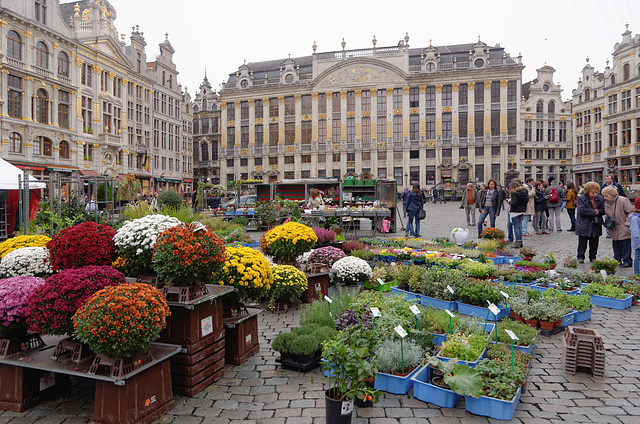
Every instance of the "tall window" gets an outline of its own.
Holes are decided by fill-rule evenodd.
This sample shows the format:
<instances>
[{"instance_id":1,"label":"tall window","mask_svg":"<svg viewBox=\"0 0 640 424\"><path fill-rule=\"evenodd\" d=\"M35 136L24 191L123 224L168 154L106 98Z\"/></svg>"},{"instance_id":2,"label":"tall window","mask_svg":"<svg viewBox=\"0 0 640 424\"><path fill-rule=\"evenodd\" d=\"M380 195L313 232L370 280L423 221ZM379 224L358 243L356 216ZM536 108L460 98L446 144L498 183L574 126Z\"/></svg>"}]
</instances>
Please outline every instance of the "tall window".
<instances>
[{"instance_id":1,"label":"tall window","mask_svg":"<svg viewBox=\"0 0 640 424\"><path fill-rule=\"evenodd\" d=\"M312 132L312 122L310 121L303 121L301 124L301 143L304 144L311 144Z\"/></svg>"},{"instance_id":2,"label":"tall window","mask_svg":"<svg viewBox=\"0 0 640 424\"><path fill-rule=\"evenodd\" d=\"M248 148L249 142L249 127L247 126L242 126L241 129L240 140L241 144L241 148L246 149Z\"/></svg>"},{"instance_id":3,"label":"tall window","mask_svg":"<svg viewBox=\"0 0 640 424\"><path fill-rule=\"evenodd\" d=\"M22 78L16 77L18 76L8 75L8 98L7 102L8 108L8 113L10 117L17 118L22 118L22 97L23 93L22 86Z\"/></svg>"},{"instance_id":4,"label":"tall window","mask_svg":"<svg viewBox=\"0 0 640 424\"><path fill-rule=\"evenodd\" d=\"M231 121L235 120L235 106L233 102L228 102L227 105L227 121Z\"/></svg>"},{"instance_id":5,"label":"tall window","mask_svg":"<svg viewBox=\"0 0 640 424\"><path fill-rule=\"evenodd\" d=\"M276 119L279 115L279 102L277 98L270 98L269 101L269 117L276 117Z\"/></svg>"},{"instance_id":6,"label":"tall window","mask_svg":"<svg viewBox=\"0 0 640 424\"><path fill-rule=\"evenodd\" d=\"M37 122L45 124L49 123L48 116L48 96L46 91L42 89L38 89L36 98L34 100L35 105L34 112L34 117Z\"/></svg>"},{"instance_id":7,"label":"tall window","mask_svg":"<svg viewBox=\"0 0 640 424\"><path fill-rule=\"evenodd\" d=\"M379 117L382 115L386 115L387 107L387 101L386 90L378 90L377 97L377 113Z\"/></svg>"},{"instance_id":8,"label":"tall window","mask_svg":"<svg viewBox=\"0 0 640 424\"><path fill-rule=\"evenodd\" d=\"M495 110L491 110L491 135L495 137L500 135L500 112L501 111L493 109Z\"/></svg>"},{"instance_id":9,"label":"tall window","mask_svg":"<svg viewBox=\"0 0 640 424\"><path fill-rule=\"evenodd\" d=\"M294 145L295 137L295 123L291 122L292 123L285 123L285 145L290 146Z\"/></svg>"},{"instance_id":10,"label":"tall window","mask_svg":"<svg viewBox=\"0 0 640 424\"><path fill-rule=\"evenodd\" d=\"M36 137L36 139L41 139L36 143L41 145L42 147L42 155L47 156L52 156L52 140L46 137ZM35 142L34 145L36 144Z\"/></svg>"},{"instance_id":11,"label":"tall window","mask_svg":"<svg viewBox=\"0 0 640 424\"><path fill-rule=\"evenodd\" d=\"M361 93L361 107L362 111L370 111L371 109L371 92L368 90L363 90Z\"/></svg>"},{"instance_id":12,"label":"tall window","mask_svg":"<svg viewBox=\"0 0 640 424\"><path fill-rule=\"evenodd\" d=\"M555 134L556 136L555 127L555 122L553 121L549 121L548 124L548 134L547 141L551 142L555 142L556 140Z\"/></svg>"},{"instance_id":13,"label":"tall window","mask_svg":"<svg viewBox=\"0 0 640 424\"><path fill-rule=\"evenodd\" d=\"M347 112L355 112L355 105L356 101L355 92L353 91L348 91L347 94Z\"/></svg>"},{"instance_id":14,"label":"tall window","mask_svg":"<svg viewBox=\"0 0 640 424\"><path fill-rule=\"evenodd\" d=\"M40 41L36 45L36 66L44 69L48 69L48 50L47 46L44 42Z\"/></svg>"},{"instance_id":15,"label":"tall window","mask_svg":"<svg viewBox=\"0 0 640 424\"><path fill-rule=\"evenodd\" d=\"M347 118L347 143L355 143L355 118Z\"/></svg>"},{"instance_id":16,"label":"tall window","mask_svg":"<svg viewBox=\"0 0 640 424\"><path fill-rule=\"evenodd\" d=\"M507 101L509 102L513 102L517 101L517 81L513 81L509 80L507 84Z\"/></svg>"},{"instance_id":17,"label":"tall window","mask_svg":"<svg viewBox=\"0 0 640 424\"><path fill-rule=\"evenodd\" d=\"M531 141L533 140L532 135L532 121L528 120L527 119L524 123L524 141Z\"/></svg>"},{"instance_id":18,"label":"tall window","mask_svg":"<svg viewBox=\"0 0 640 424\"><path fill-rule=\"evenodd\" d=\"M458 121L459 137L463 138L467 138L468 136L468 113L466 112L459 112L458 115Z\"/></svg>"},{"instance_id":19,"label":"tall window","mask_svg":"<svg viewBox=\"0 0 640 424\"><path fill-rule=\"evenodd\" d=\"M452 104L452 86L450 85L444 85L442 88L442 106L451 106Z\"/></svg>"},{"instance_id":20,"label":"tall window","mask_svg":"<svg viewBox=\"0 0 640 424\"><path fill-rule=\"evenodd\" d=\"M622 91L621 96L621 111L623 112L631 109L631 90L629 89L630 90Z\"/></svg>"},{"instance_id":21,"label":"tall window","mask_svg":"<svg viewBox=\"0 0 640 424\"><path fill-rule=\"evenodd\" d=\"M544 140L544 122L542 121L536 121L536 141L541 142Z\"/></svg>"},{"instance_id":22,"label":"tall window","mask_svg":"<svg viewBox=\"0 0 640 424\"><path fill-rule=\"evenodd\" d=\"M11 153L22 153L22 138L20 134L15 132L12 132L9 137L10 143L9 148Z\"/></svg>"},{"instance_id":23,"label":"tall window","mask_svg":"<svg viewBox=\"0 0 640 424\"><path fill-rule=\"evenodd\" d=\"M46 0L35 0L35 19L36 21L46 25L47 22L46 17L46 13L47 9Z\"/></svg>"},{"instance_id":24,"label":"tall window","mask_svg":"<svg viewBox=\"0 0 640 424\"><path fill-rule=\"evenodd\" d=\"M254 142L257 147L262 147L263 142L264 138L263 129L263 125L255 125L254 130Z\"/></svg>"},{"instance_id":25,"label":"tall window","mask_svg":"<svg viewBox=\"0 0 640 424\"><path fill-rule=\"evenodd\" d=\"M482 83L476 83L474 86L474 102L476 105L479 104L484 104L484 84Z\"/></svg>"},{"instance_id":26,"label":"tall window","mask_svg":"<svg viewBox=\"0 0 640 424\"><path fill-rule=\"evenodd\" d=\"M270 124L269 127L269 145L272 146L277 146L279 141L279 126L276 122L275 124Z\"/></svg>"},{"instance_id":27,"label":"tall window","mask_svg":"<svg viewBox=\"0 0 640 424\"><path fill-rule=\"evenodd\" d=\"M551 114L555 113L555 102L553 101L549 101L548 106L548 113Z\"/></svg>"},{"instance_id":28,"label":"tall window","mask_svg":"<svg viewBox=\"0 0 640 424\"><path fill-rule=\"evenodd\" d=\"M436 104L435 93L435 87L433 86L427 86L425 90L425 99L426 103L425 104L426 108L435 108Z\"/></svg>"},{"instance_id":29,"label":"tall window","mask_svg":"<svg viewBox=\"0 0 640 424\"><path fill-rule=\"evenodd\" d=\"M338 143L340 142L341 132L341 120L339 119L335 119L335 117L332 121L332 139L333 143Z\"/></svg>"},{"instance_id":30,"label":"tall window","mask_svg":"<svg viewBox=\"0 0 640 424\"><path fill-rule=\"evenodd\" d=\"M567 140L567 122L560 122L559 124L559 128L558 141L561 142L566 142Z\"/></svg>"},{"instance_id":31,"label":"tall window","mask_svg":"<svg viewBox=\"0 0 640 424\"><path fill-rule=\"evenodd\" d=\"M459 85L458 94L458 104L461 105L467 105L468 103L468 84L461 84Z\"/></svg>"},{"instance_id":32,"label":"tall window","mask_svg":"<svg viewBox=\"0 0 640 424\"><path fill-rule=\"evenodd\" d=\"M22 43L20 37L16 31L10 30L7 35L7 57L20 61L22 61Z\"/></svg>"},{"instance_id":33,"label":"tall window","mask_svg":"<svg viewBox=\"0 0 640 424\"><path fill-rule=\"evenodd\" d=\"M419 140L419 115L410 115L409 128L410 140Z\"/></svg>"},{"instance_id":34,"label":"tall window","mask_svg":"<svg viewBox=\"0 0 640 424\"><path fill-rule=\"evenodd\" d=\"M62 128L70 128L69 114L70 108L69 92L64 91L60 90L58 93L59 102L58 107L58 125Z\"/></svg>"},{"instance_id":35,"label":"tall window","mask_svg":"<svg viewBox=\"0 0 640 424\"><path fill-rule=\"evenodd\" d=\"M496 104L500 103L500 82L498 81L492 81L491 86L491 102L492 104Z\"/></svg>"},{"instance_id":36,"label":"tall window","mask_svg":"<svg viewBox=\"0 0 640 424\"><path fill-rule=\"evenodd\" d=\"M290 117L295 116L295 98L292 96L287 96L289 97L285 97L284 101L285 117Z\"/></svg>"},{"instance_id":37,"label":"tall window","mask_svg":"<svg viewBox=\"0 0 640 424\"><path fill-rule=\"evenodd\" d=\"M507 127L508 135L516 135L517 121L517 117L516 110L514 109L509 109L507 112Z\"/></svg>"},{"instance_id":38,"label":"tall window","mask_svg":"<svg viewBox=\"0 0 640 424\"><path fill-rule=\"evenodd\" d=\"M609 125L609 147L617 147L617 123L612 123L610 124Z\"/></svg>"},{"instance_id":39,"label":"tall window","mask_svg":"<svg viewBox=\"0 0 640 424\"><path fill-rule=\"evenodd\" d=\"M435 114L427 114L426 117L426 139L429 140L433 140L435 139L436 129L436 123Z\"/></svg>"},{"instance_id":40,"label":"tall window","mask_svg":"<svg viewBox=\"0 0 640 424\"><path fill-rule=\"evenodd\" d=\"M263 101L259 99L260 100L255 100L254 107L254 114L256 119L264 118L263 117Z\"/></svg>"},{"instance_id":41,"label":"tall window","mask_svg":"<svg viewBox=\"0 0 640 424\"><path fill-rule=\"evenodd\" d=\"M326 93L320 93L319 92L317 102L318 100L318 113L326 113Z\"/></svg>"},{"instance_id":42,"label":"tall window","mask_svg":"<svg viewBox=\"0 0 640 424\"><path fill-rule=\"evenodd\" d=\"M249 106L247 101L242 101L240 106L241 110L241 120L245 120L249 119Z\"/></svg>"},{"instance_id":43,"label":"tall window","mask_svg":"<svg viewBox=\"0 0 640 424\"><path fill-rule=\"evenodd\" d=\"M305 115L306 114L311 114L312 112L312 99L311 95L303 95L301 101L301 114Z\"/></svg>"},{"instance_id":44,"label":"tall window","mask_svg":"<svg viewBox=\"0 0 640 424\"><path fill-rule=\"evenodd\" d=\"M235 127L229 127L227 130L227 147L230 148L234 148L235 146ZM164 131L163 133L163 141L162 139L163 147L161 148L165 148L164 145Z\"/></svg>"},{"instance_id":45,"label":"tall window","mask_svg":"<svg viewBox=\"0 0 640 424\"><path fill-rule=\"evenodd\" d=\"M623 65L623 81L627 81L630 77L630 65L627 63Z\"/></svg>"},{"instance_id":46,"label":"tall window","mask_svg":"<svg viewBox=\"0 0 640 424\"><path fill-rule=\"evenodd\" d=\"M544 101L540 100L536 103L536 112L539 113L543 113L543 102Z\"/></svg>"},{"instance_id":47,"label":"tall window","mask_svg":"<svg viewBox=\"0 0 640 424\"><path fill-rule=\"evenodd\" d=\"M625 120L621 122L621 135L622 139L621 141L621 145L627 145L631 144L631 120Z\"/></svg>"},{"instance_id":48,"label":"tall window","mask_svg":"<svg viewBox=\"0 0 640 424\"><path fill-rule=\"evenodd\" d=\"M64 140L60 142L59 147L59 157L63 159L69 159L70 155L69 143Z\"/></svg>"},{"instance_id":49,"label":"tall window","mask_svg":"<svg viewBox=\"0 0 640 424\"><path fill-rule=\"evenodd\" d=\"M608 104L609 110L609 115L617 113L617 94L613 94L609 96L609 100Z\"/></svg>"},{"instance_id":50,"label":"tall window","mask_svg":"<svg viewBox=\"0 0 640 424\"><path fill-rule=\"evenodd\" d=\"M478 137L483 137L484 135L484 112L482 111L476 111L474 115L474 124L475 136Z\"/></svg>"},{"instance_id":51,"label":"tall window","mask_svg":"<svg viewBox=\"0 0 640 424\"><path fill-rule=\"evenodd\" d=\"M452 114L450 113L443 113L442 116L442 135L443 139L450 140L452 137Z\"/></svg>"},{"instance_id":52,"label":"tall window","mask_svg":"<svg viewBox=\"0 0 640 424\"><path fill-rule=\"evenodd\" d=\"M403 104L403 92L402 88L395 88L393 91L393 108L396 109L401 109Z\"/></svg>"},{"instance_id":53,"label":"tall window","mask_svg":"<svg viewBox=\"0 0 640 424\"><path fill-rule=\"evenodd\" d=\"M362 133L362 142L369 143L371 140L371 118L369 117L363 117L361 121Z\"/></svg>"},{"instance_id":54,"label":"tall window","mask_svg":"<svg viewBox=\"0 0 640 424\"><path fill-rule=\"evenodd\" d=\"M402 141L403 131L402 115L394 115L393 120L393 140L396 141Z\"/></svg>"}]
</instances>

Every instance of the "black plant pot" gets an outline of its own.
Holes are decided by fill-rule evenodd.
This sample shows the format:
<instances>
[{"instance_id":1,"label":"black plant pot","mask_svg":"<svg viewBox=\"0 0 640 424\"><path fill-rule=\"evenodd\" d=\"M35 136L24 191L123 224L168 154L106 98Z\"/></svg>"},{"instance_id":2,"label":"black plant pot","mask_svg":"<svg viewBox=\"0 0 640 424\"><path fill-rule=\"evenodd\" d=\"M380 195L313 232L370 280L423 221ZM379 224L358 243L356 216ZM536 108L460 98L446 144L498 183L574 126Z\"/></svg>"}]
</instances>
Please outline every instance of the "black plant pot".
<instances>
[{"instance_id":1,"label":"black plant pot","mask_svg":"<svg viewBox=\"0 0 640 424\"><path fill-rule=\"evenodd\" d=\"M326 423L337 424L351 424L354 404L353 400L345 401L335 400L335 398L339 397L334 395L334 389L330 389L325 392L325 405Z\"/></svg>"}]
</instances>

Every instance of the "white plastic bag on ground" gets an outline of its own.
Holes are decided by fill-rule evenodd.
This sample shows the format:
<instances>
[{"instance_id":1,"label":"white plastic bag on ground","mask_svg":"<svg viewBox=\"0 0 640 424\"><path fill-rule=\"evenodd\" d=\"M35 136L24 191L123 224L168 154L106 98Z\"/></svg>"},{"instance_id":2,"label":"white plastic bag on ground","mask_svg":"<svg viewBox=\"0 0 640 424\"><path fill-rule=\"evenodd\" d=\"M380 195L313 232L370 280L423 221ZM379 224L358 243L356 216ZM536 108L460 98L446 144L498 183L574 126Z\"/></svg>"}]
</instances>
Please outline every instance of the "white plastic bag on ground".
<instances>
[{"instance_id":1,"label":"white plastic bag on ground","mask_svg":"<svg viewBox=\"0 0 640 424\"><path fill-rule=\"evenodd\" d=\"M462 245L468 241L469 239L469 234L468 229L456 228L454 228L451 233L450 237L450 241L455 244L458 245Z\"/></svg>"}]
</instances>

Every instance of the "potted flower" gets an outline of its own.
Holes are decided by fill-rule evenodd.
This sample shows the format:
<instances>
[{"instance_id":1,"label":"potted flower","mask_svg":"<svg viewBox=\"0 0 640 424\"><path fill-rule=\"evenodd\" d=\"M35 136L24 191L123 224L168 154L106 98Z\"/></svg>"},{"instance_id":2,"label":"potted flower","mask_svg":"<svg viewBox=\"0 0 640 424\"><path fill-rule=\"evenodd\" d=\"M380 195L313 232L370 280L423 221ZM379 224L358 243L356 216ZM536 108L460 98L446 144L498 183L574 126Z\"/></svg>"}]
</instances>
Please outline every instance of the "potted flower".
<instances>
[{"instance_id":1,"label":"potted flower","mask_svg":"<svg viewBox=\"0 0 640 424\"><path fill-rule=\"evenodd\" d=\"M223 301L229 306L235 304L239 301L245 299L252 301L260 301L266 297L273 284L273 272L268 262L265 258L259 251L246 247L227 247L226 252L227 258L219 275L219 284L224 285L230 285L236 287L237 291L235 298L224 296Z\"/></svg>"},{"instance_id":2,"label":"potted flower","mask_svg":"<svg viewBox=\"0 0 640 424\"><path fill-rule=\"evenodd\" d=\"M576 258L568 257L566 257L563 261L563 267L568 268L578 269L578 262Z\"/></svg>"},{"instance_id":3,"label":"potted flower","mask_svg":"<svg viewBox=\"0 0 640 424\"><path fill-rule=\"evenodd\" d=\"M332 270L335 271L334 278L339 281L347 285L352 285L367 282L372 276L372 270L369 264L365 260L351 256L347 256L335 262L332 267Z\"/></svg>"},{"instance_id":4,"label":"potted flower","mask_svg":"<svg viewBox=\"0 0 640 424\"><path fill-rule=\"evenodd\" d=\"M200 286L213 282L217 273L221 270L226 258L224 245L216 235L204 225L184 223L170 228L164 231L158 236L153 252L152 261L154 269L162 279L174 286Z\"/></svg>"},{"instance_id":5,"label":"potted flower","mask_svg":"<svg viewBox=\"0 0 640 424\"><path fill-rule=\"evenodd\" d=\"M265 239L270 253L281 262L294 263L297 257L301 254L311 249L317 241L317 236L311 228L305 225L293 222L289 222L276 227L265 234Z\"/></svg>"},{"instance_id":6,"label":"potted flower","mask_svg":"<svg viewBox=\"0 0 640 424\"><path fill-rule=\"evenodd\" d=\"M27 326L26 320L27 318L24 311L24 306L27 300L36 289L46 283L43 279L31 276L17 276L0 280L0 339L11 339L26 334Z\"/></svg>"},{"instance_id":7,"label":"potted flower","mask_svg":"<svg viewBox=\"0 0 640 424\"><path fill-rule=\"evenodd\" d=\"M89 265L102 266L111 264L116 257L116 248L113 239L116 233L114 229L107 225L99 224L91 221L87 221L64 229L53 236L46 246L50 254L50 261L53 271L71 268L77 268Z\"/></svg>"},{"instance_id":8,"label":"potted flower","mask_svg":"<svg viewBox=\"0 0 640 424\"><path fill-rule=\"evenodd\" d=\"M279 311L286 310L291 301L298 301L307 288L308 283L307 278L304 273L295 267L288 265L276 265L272 267L273 279L273 283L269 292L269 309Z\"/></svg>"},{"instance_id":9,"label":"potted flower","mask_svg":"<svg viewBox=\"0 0 640 424\"><path fill-rule=\"evenodd\" d=\"M136 277L140 275L148 275L153 273L152 257L155 244L158 237L162 232L172 227L179 225L180 221L176 218L164 215L154 214L128 221L118 230L114 237L114 242L118 250L118 255L126 261L124 266L119 269L126 275L132 277Z\"/></svg>"},{"instance_id":10,"label":"potted flower","mask_svg":"<svg viewBox=\"0 0 640 424\"><path fill-rule=\"evenodd\" d=\"M328 372L329 388L325 393L326 423L350 422L350 418L344 422L342 416L351 414L353 407L353 401L356 396L362 399L377 402L379 398L379 392L366 386L367 380L375 378L378 370L377 365L371 356L380 343L378 336L362 324L355 324L347 327L341 331L333 338L322 343L322 353L324 360L323 369ZM347 401L347 405L342 404ZM346 415L344 411L349 411Z\"/></svg>"},{"instance_id":11,"label":"potted flower","mask_svg":"<svg viewBox=\"0 0 640 424\"><path fill-rule=\"evenodd\" d=\"M544 254L544 264L550 269L554 269L556 266L556 261L553 253L552 252L548 252L545 256Z\"/></svg>"},{"instance_id":12,"label":"potted flower","mask_svg":"<svg viewBox=\"0 0 640 424\"><path fill-rule=\"evenodd\" d=\"M335 239L335 235L334 231L325 229L320 227L312 228L318 239L316 247L321 247L320 244L325 246L331 244Z\"/></svg>"},{"instance_id":13,"label":"potted flower","mask_svg":"<svg viewBox=\"0 0 640 424\"><path fill-rule=\"evenodd\" d=\"M307 260L308 263L319 263L324 264L330 267L338 260L343 258L345 255L344 250L329 246L328 246L313 250L313 251L309 256Z\"/></svg>"},{"instance_id":14,"label":"potted flower","mask_svg":"<svg viewBox=\"0 0 640 424\"><path fill-rule=\"evenodd\" d=\"M598 272L603 270L610 274L615 274L617 267L621 264L617 260L610 258L606 258L602 260L593 261L591 265L591 269Z\"/></svg>"},{"instance_id":15,"label":"potted flower","mask_svg":"<svg viewBox=\"0 0 640 424\"><path fill-rule=\"evenodd\" d=\"M45 247L24 247L12 251L3 257L0 263L0 278L5 278L17 276L33 276L43 278L50 276L53 272L49 262L49 250Z\"/></svg>"},{"instance_id":16,"label":"potted flower","mask_svg":"<svg viewBox=\"0 0 640 424\"><path fill-rule=\"evenodd\" d=\"M375 389L394 394L406 394L412 385L411 378L418 369L425 352L423 348L415 342L407 338L402 343L397 339L385 339L374 355L374 360L378 365L378 373L374 385Z\"/></svg>"},{"instance_id":17,"label":"potted flower","mask_svg":"<svg viewBox=\"0 0 640 424\"><path fill-rule=\"evenodd\" d=\"M166 318L170 313L167 303L161 293L155 288L143 283L134 283L106 287L93 294L75 314L72 318L76 338L85 343L96 353L117 359L130 357L135 353L143 353L148 347L149 343L157 339L161 331L166 325Z\"/></svg>"},{"instance_id":18,"label":"potted flower","mask_svg":"<svg viewBox=\"0 0 640 424\"><path fill-rule=\"evenodd\" d=\"M502 239L506 236L505 235L504 231L501 230L493 227L486 227L481 233L480 238L485 239L493 240L494 239Z\"/></svg>"},{"instance_id":19,"label":"potted flower","mask_svg":"<svg viewBox=\"0 0 640 424\"><path fill-rule=\"evenodd\" d=\"M279 214L273 202L266 200L257 203L255 207L255 212L256 218L260 225L267 226L271 229L275 224Z\"/></svg>"},{"instance_id":20,"label":"potted flower","mask_svg":"<svg viewBox=\"0 0 640 424\"><path fill-rule=\"evenodd\" d=\"M527 261L531 261L536 254L537 256L537 249L534 248L529 246L524 246L519 249L519 253L521 258Z\"/></svg>"},{"instance_id":21,"label":"potted flower","mask_svg":"<svg viewBox=\"0 0 640 424\"><path fill-rule=\"evenodd\" d=\"M13 237L6 240L0 244L0 259L4 258L7 254L17 249L25 247L45 247L47 243L51 240L49 237L42 235L20 235L22 236Z\"/></svg>"}]
</instances>

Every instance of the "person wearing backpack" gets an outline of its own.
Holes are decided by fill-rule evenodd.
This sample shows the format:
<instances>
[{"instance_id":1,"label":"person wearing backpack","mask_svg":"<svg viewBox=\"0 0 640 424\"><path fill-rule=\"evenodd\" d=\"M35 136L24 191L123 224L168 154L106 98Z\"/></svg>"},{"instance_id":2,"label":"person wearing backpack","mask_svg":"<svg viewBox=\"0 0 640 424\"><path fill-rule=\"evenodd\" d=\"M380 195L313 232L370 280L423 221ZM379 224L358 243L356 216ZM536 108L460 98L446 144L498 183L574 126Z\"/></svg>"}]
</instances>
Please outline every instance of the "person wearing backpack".
<instances>
[{"instance_id":1,"label":"person wearing backpack","mask_svg":"<svg viewBox=\"0 0 640 424\"><path fill-rule=\"evenodd\" d=\"M550 232L554 232L554 222L557 232L562 232L561 225L561 212L562 200L565 194L563 189L557 184L555 177L551 176L549 178L549 186L545 191L545 198L547 201L547 206L549 213L549 224Z\"/></svg>"}]
</instances>

